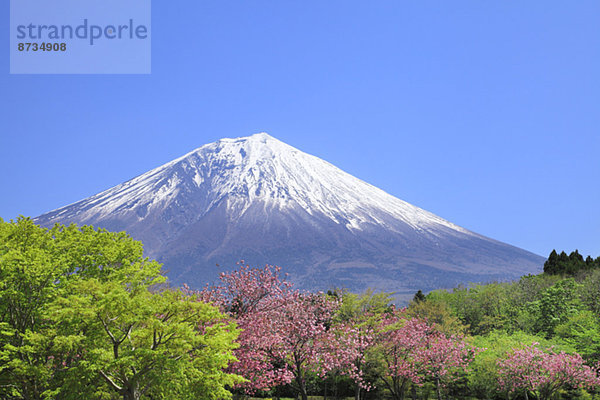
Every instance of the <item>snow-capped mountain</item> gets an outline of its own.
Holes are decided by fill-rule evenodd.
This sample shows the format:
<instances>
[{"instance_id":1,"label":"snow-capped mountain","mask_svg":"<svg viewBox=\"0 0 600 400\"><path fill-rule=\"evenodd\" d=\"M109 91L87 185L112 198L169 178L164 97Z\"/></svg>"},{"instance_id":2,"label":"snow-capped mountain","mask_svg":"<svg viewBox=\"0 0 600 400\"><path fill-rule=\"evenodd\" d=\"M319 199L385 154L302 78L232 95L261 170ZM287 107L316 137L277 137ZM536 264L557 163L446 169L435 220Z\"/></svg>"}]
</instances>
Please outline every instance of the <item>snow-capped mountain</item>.
<instances>
[{"instance_id":1,"label":"snow-capped mountain","mask_svg":"<svg viewBox=\"0 0 600 400\"><path fill-rule=\"evenodd\" d=\"M315 289L342 287L359 290L371 287L397 292L406 297L418 290L453 286L460 283L513 279L523 274L540 272L543 258L521 249L476 234L390 195L318 158L302 152L264 133L247 137L221 140L201 147L173 161L96 195L38 217L37 222L45 226L61 223L89 224L111 230L124 230L143 242L147 254L164 263L168 275L175 284L186 283L195 286L214 280L221 268L230 268L241 258L252 265L275 264L282 266L300 287Z\"/></svg>"}]
</instances>

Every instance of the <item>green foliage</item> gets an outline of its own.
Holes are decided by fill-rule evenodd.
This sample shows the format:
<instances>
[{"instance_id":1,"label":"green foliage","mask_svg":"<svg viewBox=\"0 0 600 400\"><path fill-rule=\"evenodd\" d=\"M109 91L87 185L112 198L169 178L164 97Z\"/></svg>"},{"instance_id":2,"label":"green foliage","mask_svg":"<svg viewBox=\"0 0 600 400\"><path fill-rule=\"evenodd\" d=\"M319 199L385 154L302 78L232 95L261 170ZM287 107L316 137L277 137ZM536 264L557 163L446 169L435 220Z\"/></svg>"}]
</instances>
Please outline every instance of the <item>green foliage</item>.
<instances>
[{"instance_id":1,"label":"green foliage","mask_svg":"<svg viewBox=\"0 0 600 400\"><path fill-rule=\"evenodd\" d=\"M381 314L389 310L393 300L390 293L382 292L375 292L371 289L369 289L362 294L357 294L346 292L342 293L342 301L335 317L336 321L364 320L370 315L374 315Z\"/></svg>"},{"instance_id":2,"label":"green foliage","mask_svg":"<svg viewBox=\"0 0 600 400\"><path fill-rule=\"evenodd\" d=\"M470 288L464 287L458 287L451 292L443 291L434 291L427 296L427 302L441 303L449 307L451 316L458 318L461 323L468 326L470 335L484 335L495 330L502 330L509 332L523 331L533 334L542 333L548 337L554 336L554 328L565 321L569 315L585 307L581 299L582 288L587 288L590 303L596 300L596 288L590 285L578 284L573 278L563 279L559 276L545 275L526 276L514 283L493 283L485 285L476 285Z\"/></svg>"},{"instance_id":3,"label":"green foliage","mask_svg":"<svg viewBox=\"0 0 600 400\"><path fill-rule=\"evenodd\" d=\"M233 384L240 378L223 372L230 361L238 331L217 309L179 291L157 289L166 280L160 273L160 264L143 257L141 244L123 233L113 233L90 227L56 226L49 230L38 227L29 218L20 218L15 222L6 223L0 220L0 397L19 399L107 399L176 398L221 399L230 396L224 386Z\"/></svg>"},{"instance_id":4,"label":"green foliage","mask_svg":"<svg viewBox=\"0 0 600 400\"><path fill-rule=\"evenodd\" d=\"M591 366L600 360L600 270L588 267L595 261L588 257L585 261L576 252L571 256L555 254L557 258L578 266L589 265L582 269L572 268L569 278L567 273L532 275L526 276L514 283L495 283L456 288L452 291L435 291L426 296L425 302L412 302L409 308L431 308L431 302L442 310L446 307L450 311L441 319L449 321L455 318L468 327L468 332L473 335L473 345L487 349L477 355L469 373L468 391L478 398L506 398L506 394L498 391L497 361L509 350L538 342L544 347L554 346L554 351L579 352ZM582 390L574 390L564 394L565 398L582 398L590 395ZM426 315L432 313L420 311L414 315Z\"/></svg>"},{"instance_id":5,"label":"green foliage","mask_svg":"<svg viewBox=\"0 0 600 400\"><path fill-rule=\"evenodd\" d=\"M486 285L478 285L468 289L463 287L455 290L457 299L460 302L455 302L455 308L458 316L463 323L469 326L472 334L484 334L493 330L506 326L511 315L509 308L509 299L506 284L493 283Z\"/></svg>"},{"instance_id":6,"label":"green foliage","mask_svg":"<svg viewBox=\"0 0 600 400\"><path fill-rule=\"evenodd\" d=\"M581 286L579 291L581 299L585 306L596 315L600 315L600 269L590 272L581 283Z\"/></svg>"},{"instance_id":7,"label":"green foliage","mask_svg":"<svg viewBox=\"0 0 600 400\"><path fill-rule=\"evenodd\" d=\"M436 291L427 295L425 301L415 302L411 302L408 308L407 312L409 316L416 317L425 320L431 324L436 325L437 329L446 334L464 334L468 328L457 316L455 311L449 302L454 300L453 295L445 291Z\"/></svg>"},{"instance_id":8,"label":"green foliage","mask_svg":"<svg viewBox=\"0 0 600 400\"><path fill-rule=\"evenodd\" d=\"M555 327L556 337L560 338L571 346L587 360L600 360L600 325L599 316L588 310L581 310L581 311L568 315L567 319Z\"/></svg>"},{"instance_id":9,"label":"green foliage","mask_svg":"<svg viewBox=\"0 0 600 400\"><path fill-rule=\"evenodd\" d=\"M581 308L581 303L577 295L577 289L579 285L571 278L557 282L557 283L551 287L543 291L539 300L528 303L528 311L533 315L537 316L534 327L535 331L545 334L548 337L553 337L556 326L566 322L570 315L578 312Z\"/></svg>"},{"instance_id":10,"label":"green foliage","mask_svg":"<svg viewBox=\"0 0 600 400\"><path fill-rule=\"evenodd\" d=\"M80 381L89 381L97 397L99 388L104 388L107 397L114 391L124 396L137 393L150 396L154 399L183 398L214 398L206 395L227 397L222 384L234 384L234 377L221 372L232 358L233 341L237 336L237 330L213 307L178 291L167 290L155 293L140 287L133 290L122 282L90 279L74 283L68 295L53 304L49 312L57 330L55 352L60 358L55 359L55 363L67 363L66 383L62 385L59 392L61 398L70 399L74 392L79 394L72 399L81 398L82 393Z\"/></svg>"}]
</instances>

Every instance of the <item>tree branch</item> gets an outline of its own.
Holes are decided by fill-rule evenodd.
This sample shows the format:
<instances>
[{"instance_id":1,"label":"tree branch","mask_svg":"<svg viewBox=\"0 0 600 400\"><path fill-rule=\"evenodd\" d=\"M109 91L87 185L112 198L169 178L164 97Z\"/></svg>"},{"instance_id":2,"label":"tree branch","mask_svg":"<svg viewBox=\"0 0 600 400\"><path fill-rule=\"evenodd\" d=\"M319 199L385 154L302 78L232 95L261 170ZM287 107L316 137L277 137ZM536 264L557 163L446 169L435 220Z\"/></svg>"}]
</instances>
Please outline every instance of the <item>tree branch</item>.
<instances>
[{"instance_id":1,"label":"tree branch","mask_svg":"<svg viewBox=\"0 0 600 400\"><path fill-rule=\"evenodd\" d=\"M99 370L99 372L102 376L109 384L111 386L116 390L120 392L123 390L120 386L119 386L106 374L101 370Z\"/></svg>"}]
</instances>

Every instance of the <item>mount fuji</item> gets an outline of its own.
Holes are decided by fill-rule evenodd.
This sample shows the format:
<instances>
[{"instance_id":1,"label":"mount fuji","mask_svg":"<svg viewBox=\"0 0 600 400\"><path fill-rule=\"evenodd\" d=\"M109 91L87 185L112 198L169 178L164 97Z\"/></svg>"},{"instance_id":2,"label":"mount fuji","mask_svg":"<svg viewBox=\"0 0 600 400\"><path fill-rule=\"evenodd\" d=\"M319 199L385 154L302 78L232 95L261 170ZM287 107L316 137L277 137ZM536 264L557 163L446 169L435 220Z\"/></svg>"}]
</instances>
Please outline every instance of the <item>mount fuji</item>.
<instances>
[{"instance_id":1,"label":"mount fuji","mask_svg":"<svg viewBox=\"0 0 600 400\"><path fill-rule=\"evenodd\" d=\"M340 287L360 291L369 287L394 292L405 301L418 289L449 288L461 283L514 279L524 274L540 272L544 259L532 253L472 232L401 200L339 169L326 161L300 151L264 133L247 137L221 140L201 147L179 158L119 185L80 201L37 217L36 222L43 226L72 223L93 225L115 231L126 231L144 244L147 255L162 262L172 284L188 283L192 288L214 281L221 270L232 268L239 259L251 265L275 264L283 268L297 286L307 289L326 289Z\"/></svg>"}]
</instances>

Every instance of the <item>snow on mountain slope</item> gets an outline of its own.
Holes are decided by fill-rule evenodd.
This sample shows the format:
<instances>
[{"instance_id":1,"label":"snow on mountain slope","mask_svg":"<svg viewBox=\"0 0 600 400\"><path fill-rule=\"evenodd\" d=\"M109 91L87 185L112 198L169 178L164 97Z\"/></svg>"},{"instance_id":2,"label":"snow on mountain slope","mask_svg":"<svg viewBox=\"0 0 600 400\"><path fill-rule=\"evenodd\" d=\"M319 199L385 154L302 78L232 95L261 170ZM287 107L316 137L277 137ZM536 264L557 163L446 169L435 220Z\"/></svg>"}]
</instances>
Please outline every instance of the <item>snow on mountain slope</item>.
<instances>
[{"instance_id":1,"label":"snow on mountain slope","mask_svg":"<svg viewBox=\"0 0 600 400\"><path fill-rule=\"evenodd\" d=\"M78 203L84 210L77 215L83 220L130 212L133 208L146 210L138 216L142 221L147 213L165 208L174 203L181 191L200 189L206 186L210 188L199 215L207 213L222 199L229 196L228 210L232 219L240 218L254 201L264 202L266 208L275 208L281 210L297 205L310 214L320 212L336 223L343 224L350 229L360 229L364 223L386 224L388 218L396 218L416 229L428 229L434 231L436 226L442 225L463 233L467 231L441 218L392 196L379 189L348 174L321 159L301 152L263 132L246 138L226 139L204 146L182 157L111 189ZM68 215L68 208L62 208L56 217Z\"/></svg>"},{"instance_id":2,"label":"snow on mountain slope","mask_svg":"<svg viewBox=\"0 0 600 400\"><path fill-rule=\"evenodd\" d=\"M431 213L398 199L318 158L302 152L264 133L247 137L221 140L201 147L173 161L96 195L38 217L37 221L46 227L56 222L90 224L116 230L125 230L144 242L147 253L163 262L174 282L199 284L216 276L215 263L227 264L242 258L257 264L278 263L290 270L300 286L313 287L326 285L345 286L357 289L372 286L409 293L414 289L428 289L455 284L464 280L509 279L525 273L538 271L543 261L541 257L468 231Z\"/></svg>"}]
</instances>

